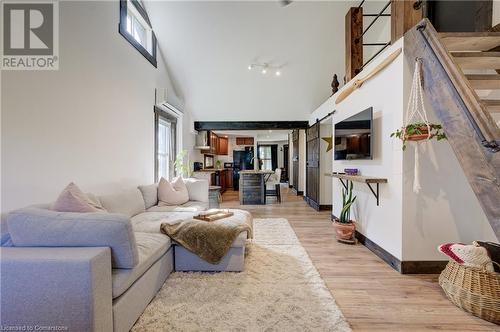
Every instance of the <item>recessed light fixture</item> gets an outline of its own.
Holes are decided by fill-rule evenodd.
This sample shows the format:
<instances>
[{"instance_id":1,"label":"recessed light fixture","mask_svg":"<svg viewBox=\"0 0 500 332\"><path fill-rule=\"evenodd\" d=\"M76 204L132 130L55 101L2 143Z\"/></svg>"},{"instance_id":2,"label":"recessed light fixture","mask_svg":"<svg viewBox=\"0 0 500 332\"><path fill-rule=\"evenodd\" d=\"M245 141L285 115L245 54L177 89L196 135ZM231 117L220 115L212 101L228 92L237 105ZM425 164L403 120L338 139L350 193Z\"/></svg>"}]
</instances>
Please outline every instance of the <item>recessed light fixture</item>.
<instances>
[{"instance_id":1,"label":"recessed light fixture","mask_svg":"<svg viewBox=\"0 0 500 332\"><path fill-rule=\"evenodd\" d=\"M275 75L277 76L281 76L281 71L280 70L276 70Z\"/></svg>"},{"instance_id":2,"label":"recessed light fixture","mask_svg":"<svg viewBox=\"0 0 500 332\"><path fill-rule=\"evenodd\" d=\"M261 72L261 73L265 75L266 73L267 75L267 68L264 67Z\"/></svg>"}]
</instances>

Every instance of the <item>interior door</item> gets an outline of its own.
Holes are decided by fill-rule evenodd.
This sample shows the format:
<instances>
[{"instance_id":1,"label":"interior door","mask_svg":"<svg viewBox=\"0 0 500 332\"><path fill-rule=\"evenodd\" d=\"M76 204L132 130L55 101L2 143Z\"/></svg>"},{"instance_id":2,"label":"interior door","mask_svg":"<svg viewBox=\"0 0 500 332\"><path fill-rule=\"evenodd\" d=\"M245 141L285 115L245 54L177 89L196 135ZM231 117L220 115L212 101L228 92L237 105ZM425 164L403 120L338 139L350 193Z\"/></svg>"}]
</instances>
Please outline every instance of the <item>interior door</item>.
<instances>
[{"instance_id":1,"label":"interior door","mask_svg":"<svg viewBox=\"0 0 500 332\"><path fill-rule=\"evenodd\" d=\"M319 205L320 197L319 198L320 190L320 124L318 121L317 123L308 128L306 132L306 200L308 204L316 210L320 210L320 203Z\"/></svg>"},{"instance_id":2,"label":"interior door","mask_svg":"<svg viewBox=\"0 0 500 332\"><path fill-rule=\"evenodd\" d=\"M293 151L292 158L293 174L292 179L293 181L292 185L296 192L299 193L299 185L298 187L299 179L299 130L294 130L292 133Z\"/></svg>"}]
</instances>

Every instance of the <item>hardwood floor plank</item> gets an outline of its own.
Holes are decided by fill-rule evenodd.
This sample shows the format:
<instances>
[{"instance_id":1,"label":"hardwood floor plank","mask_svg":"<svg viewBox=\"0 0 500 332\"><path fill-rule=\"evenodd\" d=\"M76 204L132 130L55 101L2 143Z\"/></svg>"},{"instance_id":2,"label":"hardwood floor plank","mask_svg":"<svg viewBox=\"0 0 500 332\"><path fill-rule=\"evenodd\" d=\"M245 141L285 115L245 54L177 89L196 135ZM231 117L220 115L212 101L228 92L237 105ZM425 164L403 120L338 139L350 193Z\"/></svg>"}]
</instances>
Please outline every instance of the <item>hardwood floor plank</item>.
<instances>
[{"instance_id":1,"label":"hardwood floor plank","mask_svg":"<svg viewBox=\"0 0 500 332\"><path fill-rule=\"evenodd\" d=\"M459 309L447 299L437 282L438 275L401 275L362 245L347 245L339 243L335 240L335 234L330 219L330 211L317 212L308 206L301 197L294 195L288 188L282 187L283 202L279 205L274 198L268 198L269 204L263 206L239 205L238 192L230 191L224 192L221 208L238 208L250 211L255 218L287 218L298 237L354 331L500 331L498 326L475 317Z\"/></svg>"}]
</instances>

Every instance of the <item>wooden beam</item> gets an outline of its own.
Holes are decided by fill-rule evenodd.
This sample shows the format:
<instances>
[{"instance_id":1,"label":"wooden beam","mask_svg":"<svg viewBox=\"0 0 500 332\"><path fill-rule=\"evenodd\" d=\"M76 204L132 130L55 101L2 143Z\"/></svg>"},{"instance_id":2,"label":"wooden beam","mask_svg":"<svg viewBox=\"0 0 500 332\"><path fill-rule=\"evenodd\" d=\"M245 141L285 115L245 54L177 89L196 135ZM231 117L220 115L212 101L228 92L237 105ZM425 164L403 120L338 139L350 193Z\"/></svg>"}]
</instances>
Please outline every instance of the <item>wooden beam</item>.
<instances>
[{"instance_id":1,"label":"wooden beam","mask_svg":"<svg viewBox=\"0 0 500 332\"><path fill-rule=\"evenodd\" d=\"M198 131L203 130L277 130L304 129L308 128L308 121L194 121L194 129Z\"/></svg>"},{"instance_id":2,"label":"wooden beam","mask_svg":"<svg viewBox=\"0 0 500 332\"><path fill-rule=\"evenodd\" d=\"M404 34L422 20L423 16L423 7L420 1L411 1L391 0L391 43L393 43L397 40L401 38Z\"/></svg>"},{"instance_id":3,"label":"wooden beam","mask_svg":"<svg viewBox=\"0 0 500 332\"><path fill-rule=\"evenodd\" d=\"M359 73L363 64L363 41L362 37L363 29L363 7L351 7L347 13L345 19L345 48L346 66L345 77L346 83L348 82Z\"/></svg>"}]
</instances>

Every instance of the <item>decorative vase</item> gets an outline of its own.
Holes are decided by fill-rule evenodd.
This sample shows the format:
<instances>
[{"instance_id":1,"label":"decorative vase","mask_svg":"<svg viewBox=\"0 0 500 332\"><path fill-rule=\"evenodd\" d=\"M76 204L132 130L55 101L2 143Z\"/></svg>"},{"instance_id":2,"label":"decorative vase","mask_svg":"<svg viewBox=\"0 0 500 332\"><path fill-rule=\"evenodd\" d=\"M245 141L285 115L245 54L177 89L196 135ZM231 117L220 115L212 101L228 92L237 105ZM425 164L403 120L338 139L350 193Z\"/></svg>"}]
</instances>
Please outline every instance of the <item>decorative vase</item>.
<instances>
[{"instance_id":1,"label":"decorative vase","mask_svg":"<svg viewBox=\"0 0 500 332\"><path fill-rule=\"evenodd\" d=\"M335 230L336 232L336 236L338 240L353 240L355 231L355 223L351 220L350 223L340 223L337 219L334 223Z\"/></svg>"},{"instance_id":2,"label":"decorative vase","mask_svg":"<svg viewBox=\"0 0 500 332\"><path fill-rule=\"evenodd\" d=\"M404 136L404 140L411 141L418 141L425 140L431 138L431 137L429 134L429 129L427 126L423 126L419 128L419 130L421 133L422 134L418 134L406 135L406 133L402 136ZM406 129L402 128L403 131L406 131L404 130Z\"/></svg>"}]
</instances>

